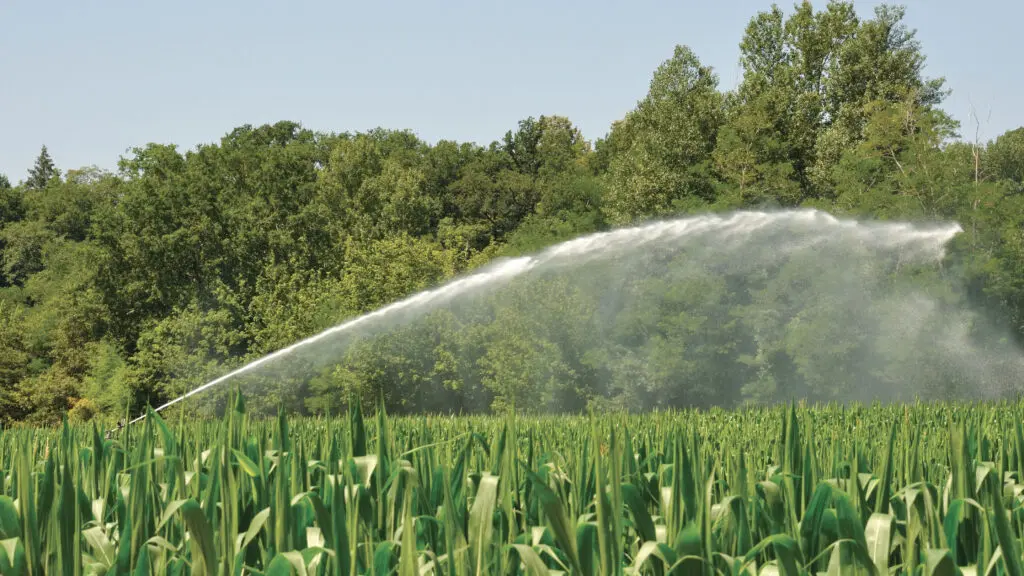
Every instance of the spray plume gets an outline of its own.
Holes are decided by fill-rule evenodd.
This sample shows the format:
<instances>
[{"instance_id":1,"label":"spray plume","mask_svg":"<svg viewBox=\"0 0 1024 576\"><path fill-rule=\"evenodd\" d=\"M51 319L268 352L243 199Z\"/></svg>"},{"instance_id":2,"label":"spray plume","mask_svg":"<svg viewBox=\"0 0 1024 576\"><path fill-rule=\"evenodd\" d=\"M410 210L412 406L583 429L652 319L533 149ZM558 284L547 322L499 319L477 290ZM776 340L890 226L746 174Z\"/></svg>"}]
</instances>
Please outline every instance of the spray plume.
<instances>
[{"instance_id":1,"label":"spray plume","mask_svg":"<svg viewBox=\"0 0 1024 576\"><path fill-rule=\"evenodd\" d=\"M527 340L548 342L546 362L569 367L563 373L577 389L585 383L591 397L614 398L623 406L640 409L675 403L713 403L724 395L764 401L803 395L826 399L868 399L888 395L895 379L984 380L987 394L994 396L1007 377L1015 377L1022 365L1015 350L986 351L971 341L979 320L951 295L938 269L948 243L962 228L952 223L924 226L907 223L843 220L813 209L770 212L750 211L693 216L589 235L558 244L531 256L500 260L478 271L345 322L258 359L198 387L156 408L156 412L242 376L291 382L304 381L351 361L360 344L408 330L429 320L449 326L449 335L476 325L477 335L492 343L515 331ZM565 390L544 390L560 376L537 359L539 372L518 374L531 382L516 393L555 405L568 403ZM490 405L510 385L483 353L471 361ZM929 384L913 384L904 391L917 393ZM672 378L692 381L673 388ZM575 305L575 316L560 317ZM936 377L937 363L946 365Z\"/></svg>"}]
</instances>

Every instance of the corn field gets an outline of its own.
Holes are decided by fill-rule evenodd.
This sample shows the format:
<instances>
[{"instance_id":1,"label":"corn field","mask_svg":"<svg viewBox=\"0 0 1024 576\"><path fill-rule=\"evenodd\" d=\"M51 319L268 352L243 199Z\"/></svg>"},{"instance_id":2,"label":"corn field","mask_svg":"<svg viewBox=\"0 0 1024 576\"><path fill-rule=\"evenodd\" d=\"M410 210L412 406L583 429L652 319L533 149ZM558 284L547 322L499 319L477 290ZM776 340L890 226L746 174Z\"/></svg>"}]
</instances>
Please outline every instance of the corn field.
<instances>
[{"instance_id":1,"label":"corn field","mask_svg":"<svg viewBox=\"0 0 1024 576\"><path fill-rule=\"evenodd\" d=\"M95 424L3 431L0 442L0 573L7 574L457 575L496 574L706 575L845 574L1022 574L1024 434L1021 403L749 408L636 415L461 417L388 417L381 408L367 417L355 406L343 417L254 419L246 415L243 398L237 396L222 419L194 421L150 414L109 440Z\"/></svg>"}]
</instances>

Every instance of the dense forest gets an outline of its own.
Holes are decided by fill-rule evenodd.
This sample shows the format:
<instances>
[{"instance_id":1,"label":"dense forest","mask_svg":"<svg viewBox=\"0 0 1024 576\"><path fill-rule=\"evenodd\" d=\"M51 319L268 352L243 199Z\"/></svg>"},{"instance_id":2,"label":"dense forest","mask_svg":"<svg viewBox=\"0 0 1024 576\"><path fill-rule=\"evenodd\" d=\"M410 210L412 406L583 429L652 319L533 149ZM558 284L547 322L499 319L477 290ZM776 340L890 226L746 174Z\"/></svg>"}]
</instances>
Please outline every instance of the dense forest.
<instances>
[{"instance_id":1,"label":"dense forest","mask_svg":"<svg viewBox=\"0 0 1024 576\"><path fill-rule=\"evenodd\" d=\"M944 266L956 272L958 294L1015 338L1024 338L1024 127L980 143L943 111L944 81L924 74L925 57L900 8L878 7L871 19L858 19L851 2L834 2L818 12L805 2L788 14L775 7L751 18L740 46L743 79L734 91L721 91L715 72L683 45L654 71L646 96L602 138L588 141L566 116L529 117L488 146L446 141L428 144L409 131L382 129L361 133L321 133L289 121L237 128L217 142L184 152L166 143L135 148L112 173L96 169L63 170L44 148L22 182L0 176L0 417L5 421L53 422L69 410L75 419L157 404L234 367L342 321L471 270L501 256L526 253L581 234L670 215L746 208L815 207L838 216L957 221L966 231L954 241ZM349 392L383 393L391 410L498 409L535 398L539 381L560 382L565 406L578 407L618 394L614 389L589 390L587 372L611 367L546 343L522 323L500 327L493 321L451 341L406 336L408 345L424 347L412 365L381 343L353 352L346 368L301 384L294 408L315 413L342 408ZM670 405L729 403L759 394L756 385L736 390L702 385L699 358L662 376ZM828 400L829 374L794 373L807 396ZM486 330L520 333L520 341L492 347ZM800 366L799 348L775 350ZM554 301L546 318L564 313L566 301Z\"/></svg>"}]
</instances>

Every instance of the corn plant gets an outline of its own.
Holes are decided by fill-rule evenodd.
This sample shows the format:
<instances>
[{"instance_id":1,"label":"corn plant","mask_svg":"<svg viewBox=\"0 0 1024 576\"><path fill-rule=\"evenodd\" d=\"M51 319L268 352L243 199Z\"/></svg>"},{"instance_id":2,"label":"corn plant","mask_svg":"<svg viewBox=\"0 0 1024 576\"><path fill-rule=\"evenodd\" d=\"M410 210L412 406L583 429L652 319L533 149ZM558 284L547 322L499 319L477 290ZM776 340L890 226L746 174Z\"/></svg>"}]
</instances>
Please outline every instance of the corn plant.
<instances>
[{"instance_id":1,"label":"corn plant","mask_svg":"<svg viewBox=\"0 0 1024 576\"><path fill-rule=\"evenodd\" d=\"M0 432L0 574L445 575L725 575L909 574L1021 575L1024 550L1024 403L749 407L744 409L579 416L388 416L383 407L366 416L357 404L336 417L255 419L246 413L244 399L237 394L221 419L171 421L154 412L110 439L95 425L63 425L54 430L16 428Z\"/></svg>"}]
</instances>

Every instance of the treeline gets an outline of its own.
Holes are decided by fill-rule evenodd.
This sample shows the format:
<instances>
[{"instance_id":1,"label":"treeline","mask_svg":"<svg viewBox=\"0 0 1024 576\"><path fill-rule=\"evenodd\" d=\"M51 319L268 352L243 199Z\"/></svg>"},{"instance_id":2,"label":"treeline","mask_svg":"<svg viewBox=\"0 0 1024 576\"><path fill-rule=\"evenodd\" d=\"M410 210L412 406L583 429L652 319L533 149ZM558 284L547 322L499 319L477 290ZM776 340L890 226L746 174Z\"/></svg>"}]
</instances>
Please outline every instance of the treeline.
<instances>
[{"instance_id":1,"label":"treeline","mask_svg":"<svg viewBox=\"0 0 1024 576\"><path fill-rule=\"evenodd\" d=\"M528 252L573 236L664 215L755 207L817 207L835 214L894 219L957 220L964 228L946 265L964 280L963 297L984 309L1015 337L1024 336L1024 127L982 144L960 138L961 127L942 111L944 82L924 76L924 55L898 8L880 6L871 19L858 19L851 3L834 2L821 12L801 3L788 16L776 7L751 19L741 44L743 80L735 91L721 91L715 72L682 45L653 74L648 93L604 138L589 142L567 117L528 118L489 146L445 141L430 145L407 131L380 129L357 134L315 132L292 122L238 128L215 143L184 152L172 145L150 144L121 159L114 173L91 169L60 171L45 149L25 179L16 186L0 176L0 416L5 421L52 422L68 410L81 418L155 404L277 348L502 256ZM367 369L355 388L377 387L399 411L425 408L409 398L439 398L474 410L506 406L536 385L513 346L498 364L484 352L474 380L462 380L441 351L415 380ZM316 411L345 400L342 384L309 383L299 409ZM423 383L419 395L386 392L400 381ZM608 391L576 388L571 391L578 400L606 396ZM683 391L670 397L679 406L693 397ZM544 370L545 378L564 378L557 370ZM714 389L699 400L714 403Z\"/></svg>"}]
</instances>

